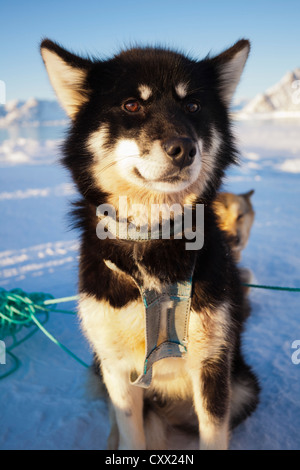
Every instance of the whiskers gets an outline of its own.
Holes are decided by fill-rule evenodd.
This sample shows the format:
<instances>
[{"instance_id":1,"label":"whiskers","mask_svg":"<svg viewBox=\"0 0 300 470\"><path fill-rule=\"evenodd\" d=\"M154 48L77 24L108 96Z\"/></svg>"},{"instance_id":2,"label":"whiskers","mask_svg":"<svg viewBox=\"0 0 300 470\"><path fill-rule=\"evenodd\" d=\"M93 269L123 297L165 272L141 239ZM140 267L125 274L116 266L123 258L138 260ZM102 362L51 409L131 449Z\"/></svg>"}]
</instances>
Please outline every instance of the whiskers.
<instances>
[{"instance_id":1,"label":"whiskers","mask_svg":"<svg viewBox=\"0 0 300 470\"><path fill-rule=\"evenodd\" d=\"M112 167L116 165L121 161L125 161L125 160L134 158L138 159L141 157L137 154L135 155L130 155L120 158L117 159L119 160L114 160L109 163L103 167L98 171L97 170L96 176L99 177L103 173Z\"/></svg>"},{"instance_id":2,"label":"whiskers","mask_svg":"<svg viewBox=\"0 0 300 470\"><path fill-rule=\"evenodd\" d=\"M103 174L116 165L121 161L122 161L134 158L139 159L139 154L133 155L129 155L119 158L116 160L111 161L105 165L101 167L101 164L106 160L113 157L110 154L102 155L102 159L98 157L98 161L93 164L92 171L92 180L89 178L87 178L85 190L82 195L86 196L89 191L103 186L103 185L99 179ZM110 177L109 179L114 179Z\"/></svg>"}]
</instances>

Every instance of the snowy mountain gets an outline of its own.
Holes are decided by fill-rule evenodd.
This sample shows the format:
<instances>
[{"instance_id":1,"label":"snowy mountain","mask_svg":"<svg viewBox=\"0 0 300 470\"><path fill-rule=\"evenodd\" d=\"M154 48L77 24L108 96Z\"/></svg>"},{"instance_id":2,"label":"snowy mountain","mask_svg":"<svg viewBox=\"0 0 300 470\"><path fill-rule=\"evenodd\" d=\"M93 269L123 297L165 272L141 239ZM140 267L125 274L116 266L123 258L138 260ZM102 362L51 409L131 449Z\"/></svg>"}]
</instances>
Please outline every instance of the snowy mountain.
<instances>
[{"instance_id":1,"label":"snowy mountain","mask_svg":"<svg viewBox=\"0 0 300 470\"><path fill-rule=\"evenodd\" d=\"M23 127L47 125L63 125L67 123L67 116L59 105L57 101L40 100L35 98L31 98L26 101L14 100L9 102L5 105L0 105L0 128L10 127L11 126L21 126ZM249 101L250 100L243 98L234 101L231 110L234 112L239 112L246 106Z\"/></svg>"},{"instance_id":2,"label":"snowy mountain","mask_svg":"<svg viewBox=\"0 0 300 470\"><path fill-rule=\"evenodd\" d=\"M62 109L56 101L40 100L33 98L31 98L26 101L13 100L4 105L0 105L0 128L12 126L29 126L52 125L58 125L65 124L67 121L66 115Z\"/></svg>"},{"instance_id":3,"label":"snowy mountain","mask_svg":"<svg viewBox=\"0 0 300 470\"><path fill-rule=\"evenodd\" d=\"M282 79L264 93L257 95L253 100L242 99L236 100L233 104L231 110L237 119L267 118L282 117L300 117L300 68L297 68L293 71L286 73ZM26 101L14 100L9 102L5 105L0 105L0 128L4 128L14 126L31 127L29 126L65 125L68 121L65 113L60 106L57 101L41 100L35 98L31 98Z\"/></svg>"},{"instance_id":4,"label":"snowy mountain","mask_svg":"<svg viewBox=\"0 0 300 470\"><path fill-rule=\"evenodd\" d=\"M234 100L231 107L231 112L238 112L242 110L249 102L249 99L247 98L238 98Z\"/></svg>"},{"instance_id":5,"label":"snowy mountain","mask_svg":"<svg viewBox=\"0 0 300 470\"><path fill-rule=\"evenodd\" d=\"M258 95L247 103L238 114L238 117L242 118L257 117L263 117L267 118L272 117L300 117L300 68L296 68L295 70L287 73L284 76L278 83L267 89L265 93Z\"/></svg>"}]
</instances>

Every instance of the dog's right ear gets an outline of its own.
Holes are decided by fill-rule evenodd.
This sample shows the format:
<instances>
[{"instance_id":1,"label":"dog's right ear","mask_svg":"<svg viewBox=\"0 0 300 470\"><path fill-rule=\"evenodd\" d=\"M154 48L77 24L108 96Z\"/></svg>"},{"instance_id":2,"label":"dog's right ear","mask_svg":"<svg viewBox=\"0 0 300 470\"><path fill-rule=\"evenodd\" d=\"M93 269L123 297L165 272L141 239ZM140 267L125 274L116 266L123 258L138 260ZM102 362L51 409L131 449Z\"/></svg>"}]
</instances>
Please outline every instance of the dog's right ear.
<instances>
[{"instance_id":1,"label":"dog's right ear","mask_svg":"<svg viewBox=\"0 0 300 470\"><path fill-rule=\"evenodd\" d=\"M212 59L213 62L217 67L219 79L219 87L222 99L227 106L229 106L233 95L238 84L250 51L250 42L245 39L241 39L231 47Z\"/></svg>"},{"instance_id":2,"label":"dog's right ear","mask_svg":"<svg viewBox=\"0 0 300 470\"><path fill-rule=\"evenodd\" d=\"M41 54L44 62L52 85L61 104L71 118L74 119L78 111L83 104L89 100L89 91L86 85L86 80L88 72L93 62L83 59L67 51L52 41L46 39L41 42Z\"/></svg>"}]
</instances>

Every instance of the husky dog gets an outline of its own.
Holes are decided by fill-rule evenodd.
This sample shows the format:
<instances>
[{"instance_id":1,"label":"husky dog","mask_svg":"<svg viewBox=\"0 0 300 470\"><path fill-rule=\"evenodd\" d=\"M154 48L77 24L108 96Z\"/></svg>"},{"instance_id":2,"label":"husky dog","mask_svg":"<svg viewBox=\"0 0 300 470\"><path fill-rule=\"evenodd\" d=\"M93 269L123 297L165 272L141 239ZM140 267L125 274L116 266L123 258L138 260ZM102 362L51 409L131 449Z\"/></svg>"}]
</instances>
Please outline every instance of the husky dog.
<instances>
[{"instance_id":1,"label":"husky dog","mask_svg":"<svg viewBox=\"0 0 300 470\"><path fill-rule=\"evenodd\" d=\"M249 192L237 195L232 193L224 192L218 193L213 205L216 214L218 219L219 226L226 234L228 243L231 248L232 254L235 261L238 262L241 260L241 252L246 247L254 220L255 214L250 198L254 194L254 190L250 190ZM253 283L254 277L252 271L249 269L244 267L240 267L239 270L241 280L243 284L249 284ZM248 295L251 287L243 286L244 293ZM248 316L250 312L248 308Z\"/></svg>"},{"instance_id":2,"label":"husky dog","mask_svg":"<svg viewBox=\"0 0 300 470\"><path fill-rule=\"evenodd\" d=\"M254 194L254 190L250 190L249 192L237 195L232 193L223 192L219 192L214 202L214 208L219 220L220 227L227 233L233 254L236 261L240 261L241 257L241 252L247 245L253 223L255 214L250 198Z\"/></svg>"},{"instance_id":3,"label":"husky dog","mask_svg":"<svg viewBox=\"0 0 300 470\"><path fill-rule=\"evenodd\" d=\"M173 425L199 434L199 449L228 449L230 430L254 411L258 402L259 387L257 379L242 357L241 340L246 304L238 271L223 233L218 226L212 205L226 168L237 161L237 153L231 131L228 109L248 56L250 45L248 40L241 40L221 54L198 61L168 49L147 47L126 50L108 60L81 58L47 39L41 43L41 53L50 79L58 98L72 121L64 147L63 164L70 170L81 197L74 212L81 236L79 287L79 312L82 328L92 347L109 397L112 424L108 447L122 449L166 449L168 434ZM117 222L121 222L118 206L119 196L126 197L128 219L148 223L147 219L139 220L139 207L149 208L153 205L189 205L194 212L200 203L204 206L204 243L202 249L186 250L186 237L140 241L111 236L101 239L96 234L100 216L96 208L105 204L115 208ZM153 365L152 378L146 387L137 386L136 378L145 374L145 353L149 345L149 326L156 315L150 316L143 294L160 295L167 287L191 282L190 315L186 324L186 349L182 357L161 357ZM157 350L162 345L171 316L162 316L157 332ZM173 310L167 306L168 315Z\"/></svg>"}]
</instances>

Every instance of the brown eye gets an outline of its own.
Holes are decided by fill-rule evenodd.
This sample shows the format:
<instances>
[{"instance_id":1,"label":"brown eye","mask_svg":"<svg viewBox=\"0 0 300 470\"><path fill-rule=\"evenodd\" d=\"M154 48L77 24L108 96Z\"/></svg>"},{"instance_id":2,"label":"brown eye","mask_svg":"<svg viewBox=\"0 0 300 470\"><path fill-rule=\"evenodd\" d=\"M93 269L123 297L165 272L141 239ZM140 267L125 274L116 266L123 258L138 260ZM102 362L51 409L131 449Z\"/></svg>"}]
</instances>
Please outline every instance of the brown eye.
<instances>
[{"instance_id":1,"label":"brown eye","mask_svg":"<svg viewBox=\"0 0 300 470\"><path fill-rule=\"evenodd\" d=\"M132 100L128 101L127 101L123 106L125 110L131 113L135 113L139 111L140 111L141 107L138 101Z\"/></svg>"},{"instance_id":2,"label":"brown eye","mask_svg":"<svg viewBox=\"0 0 300 470\"><path fill-rule=\"evenodd\" d=\"M199 111L200 109L200 105L198 103L194 102L191 102L186 104L186 110L190 113L195 113Z\"/></svg>"}]
</instances>

